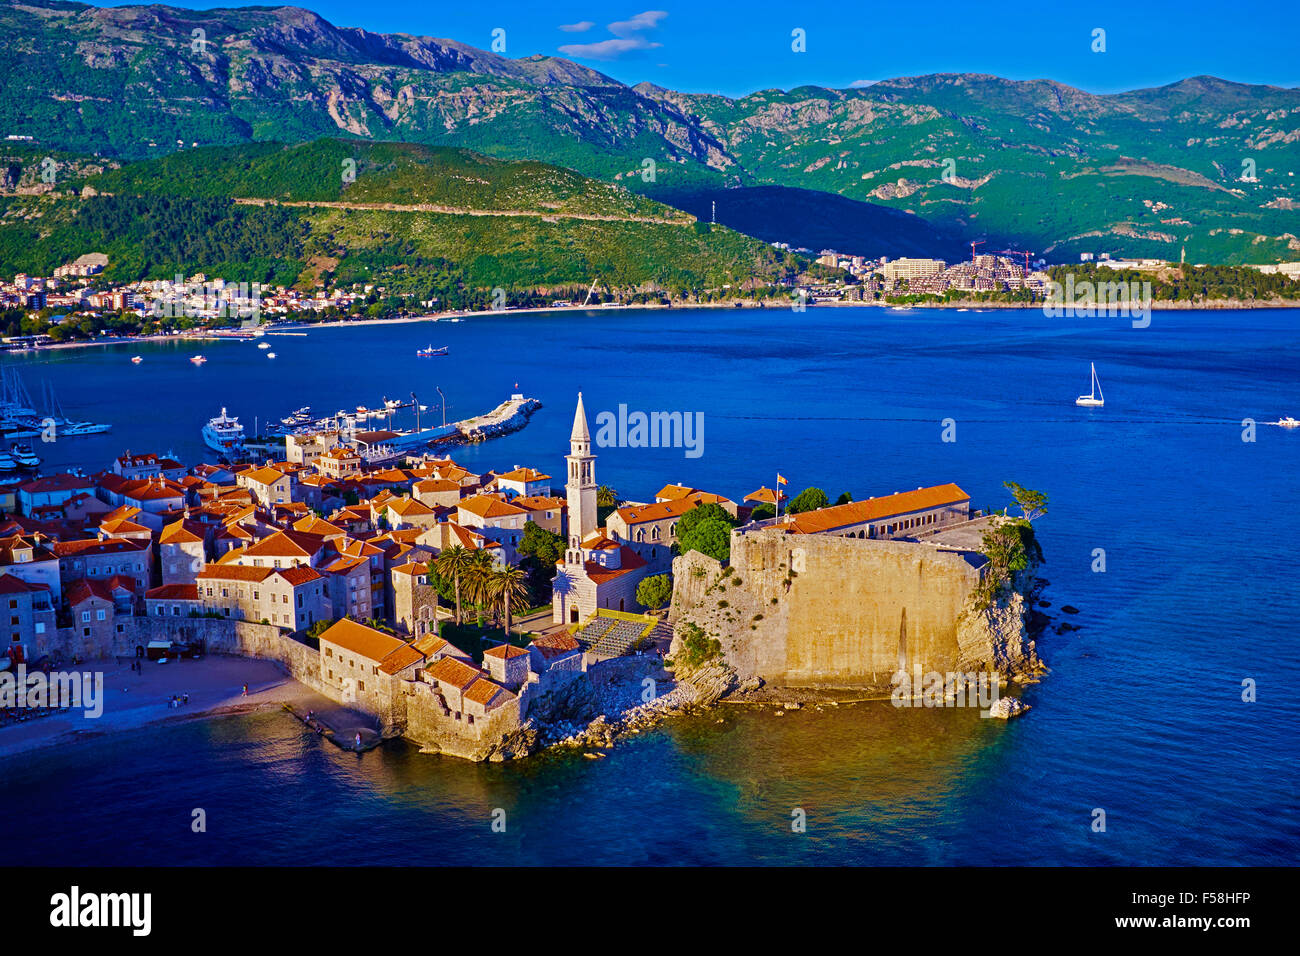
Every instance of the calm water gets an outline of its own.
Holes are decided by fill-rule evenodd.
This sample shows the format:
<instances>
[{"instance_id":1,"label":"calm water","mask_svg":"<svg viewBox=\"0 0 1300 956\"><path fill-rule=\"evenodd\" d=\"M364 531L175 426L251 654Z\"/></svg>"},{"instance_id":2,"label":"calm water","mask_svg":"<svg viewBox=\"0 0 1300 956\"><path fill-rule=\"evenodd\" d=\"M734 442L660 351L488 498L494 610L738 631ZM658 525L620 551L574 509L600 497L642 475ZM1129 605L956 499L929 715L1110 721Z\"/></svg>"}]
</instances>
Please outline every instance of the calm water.
<instances>
[{"instance_id":1,"label":"calm water","mask_svg":"<svg viewBox=\"0 0 1300 956\"><path fill-rule=\"evenodd\" d=\"M88 349L18 360L30 390L49 378L70 414L114 422L114 435L41 446L48 462L102 468L121 449L173 451L189 462L202 456L198 428L223 405L249 422L308 404L327 412L413 391L434 405L441 385L456 419L490 408L518 386L545 404L524 432L455 454L473 468L533 464L560 475L576 390L583 389L589 414L618 408L704 412L704 456L691 460L675 449L599 449L598 480L643 500L669 480L740 496L784 473L795 491L810 484L860 497L956 480L980 506L1003 503L1004 478L1047 491L1052 507L1040 526L1053 605L1076 604L1081 630L1039 642L1053 673L1025 695L1034 711L1009 725L957 712L900 712L879 704L776 716L733 709L664 727L599 759L543 758L514 765L478 766L420 755L402 743L360 758L340 752L275 714L148 730L0 762L6 806L27 808L0 823L0 863L909 863L1226 864L1295 863L1300 847L1296 760L1295 550L1300 434L1261 426L1254 444L1241 441L1241 419L1300 415L1300 324L1286 311L1156 314L1148 330L1119 319L1046 319L1037 313L813 309L801 316L787 311L605 312L317 331L274 340L274 362L247 343L204 343L205 367L185 361L194 345ZM1102 411L1075 408L1095 360L1108 403ZM208 836L189 833L191 808L208 810ZM449 344L450 358L416 359L415 348ZM790 833L793 808L807 811L808 834ZM1258 703L1240 702L1242 679L1258 681ZM1107 833L1090 832L1093 808L1107 811ZM507 833L489 830L496 807L507 811ZM957 442L941 442L942 419L956 420ZM1092 573L1093 549L1106 549L1106 573Z\"/></svg>"}]
</instances>

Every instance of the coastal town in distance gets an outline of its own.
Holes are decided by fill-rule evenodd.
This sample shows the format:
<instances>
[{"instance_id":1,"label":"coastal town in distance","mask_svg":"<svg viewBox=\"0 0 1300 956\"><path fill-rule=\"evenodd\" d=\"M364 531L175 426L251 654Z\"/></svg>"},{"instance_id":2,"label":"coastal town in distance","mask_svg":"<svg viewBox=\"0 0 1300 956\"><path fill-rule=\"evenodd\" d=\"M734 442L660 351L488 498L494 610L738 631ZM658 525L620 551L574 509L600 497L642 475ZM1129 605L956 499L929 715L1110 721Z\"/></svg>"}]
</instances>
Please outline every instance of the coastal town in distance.
<instances>
[{"instance_id":1,"label":"coastal town in distance","mask_svg":"<svg viewBox=\"0 0 1300 956\"><path fill-rule=\"evenodd\" d=\"M662 937L718 888L771 902L767 920L712 920L726 946L810 912L865 911L879 945L974 936L1249 940L1249 930L1284 927L1281 887L1300 860L1296 589L1287 585L1300 443L1300 20L1276 0L1236 17L1200 0L984 11L950 0L905 15L879 6L739 0L648 9L599 2L375 5L25 0L0 7L0 739L0 856L9 925L63 945L154 938L173 946L452 945L551 915L529 894L544 875L582 909L581 940L619 941L647 905ZM432 928L383 912L393 887L403 900L467 898L474 912Z\"/></svg>"}]
</instances>

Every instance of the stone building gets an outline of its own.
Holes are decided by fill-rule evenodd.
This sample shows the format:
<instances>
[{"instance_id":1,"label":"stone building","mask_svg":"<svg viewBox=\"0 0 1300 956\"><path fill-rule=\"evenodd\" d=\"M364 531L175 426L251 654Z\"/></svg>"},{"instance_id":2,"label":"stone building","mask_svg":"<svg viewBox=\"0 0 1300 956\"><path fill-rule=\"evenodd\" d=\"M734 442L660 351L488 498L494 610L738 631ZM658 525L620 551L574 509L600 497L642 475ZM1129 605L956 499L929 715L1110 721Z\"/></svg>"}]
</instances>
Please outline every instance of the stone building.
<instances>
[{"instance_id":1,"label":"stone building","mask_svg":"<svg viewBox=\"0 0 1300 956\"><path fill-rule=\"evenodd\" d=\"M50 585L41 583L30 583L9 573L0 573L0 610L6 623L6 631L9 637L8 646L20 648L19 660L31 659L30 650L24 644L31 639L53 634L56 627L56 611Z\"/></svg>"},{"instance_id":2,"label":"stone building","mask_svg":"<svg viewBox=\"0 0 1300 956\"><path fill-rule=\"evenodd\" d=\"M335 691L342 702L356 705L378 715L391 714L395 695L402 693L398 683L415 679L417 669L424 663L424 656L410 644L378 630L348 619L341 619L320 635L320 679L326 686Z\"/></svg>"},{"instance_id":3,"label":"stone building","mask_svg":"<svg viewBox=\"0 0 1300 956\"><path fill-rule=\"evenodd\" d=\"M531 665L529 652L525 649L507 644L503 644L483 651L483 666L494 681L516 694L529 680Z\"/></svg>"},{"instance_id":4,"label":"stone building","mask_svg":"<svg viewBox=\"0 0 1300 956\"><path fill-rule=\"evenodd\" d=\"M145 595L146 615L157 617L188 618L191 614L201 612L201 605L198 595L198 586L194 583L169 583L148 590Z\"/></svg>"},{"instance_id":5,"label":"stone building","mask_svg":"<svg viewBox=\"0 0 1300 956\"><path fill-rule=\"evenodd\" d=\"M163 584L193 583L206 562L208 529L200 522L183 518L165 526L158 538L159 559Z\"/></svg>"},{"instance_id":6,"label":"stone building","mask_svg":"<svg viewBox=\"0 0 1300 956\"><path fill-rule=\"evenodd\" d=\"M331 606L324 577L311 567L299 566L279 569L238 565L209 564L197 576L198 594L203 612L215 612L227 618L256 622L263 621L293 631L309 628L315 621L331 619Z\"/></svg>"},{"instance_id":7,"label":"stone building","mask_svg":"<svg viewBox=\"0 0 1300 956\"><path fill-rule=\"evenodd\" d=\"M436 631L438 596L437 590L429 582L427 563L411 563L392 568L390 573L393 599L392 619L399 629L417 638Z\"/></svg>"},{"instance_id":8,"label":"stone building","mask_svg":"<svg viewBox=\"0 0 1300 956\"><path fill-rule=\"evenodd\" d=\"M942 485L803 512L761 522L764 526L781 528L792 534L826 534L862 538L891 538L927 532L969 520L970 498L957 484Z\"/></svg>"},{"instance_id":9,"label":"stone building","mask_svg":"<svg viewBox=\"0 0 1300 956\"><path fill-rule=\"evenodd\" d=\"M153 550L147 542L119 539L100 540L96 538L51 543L51 549L58 558L60 576L65 588L70 582L82 579L103 580L120 575L127 575L134 579L136 592L142 597L152 583Z\"/></svg>"},{"instance_id":10,"label":"stone building","mask_svg":"<svg viewBox=\"0 0 1300 956\"><path fill-rule=\"evenodd\" d=\"M75 641L70 652L83 659L106 656L118 634L125 632L127 624L131 621L135 607L134 580L125 576L115 576L107 580L83 579L69 583L65 593L70 612Z\"/></svg>"}]
</instances>

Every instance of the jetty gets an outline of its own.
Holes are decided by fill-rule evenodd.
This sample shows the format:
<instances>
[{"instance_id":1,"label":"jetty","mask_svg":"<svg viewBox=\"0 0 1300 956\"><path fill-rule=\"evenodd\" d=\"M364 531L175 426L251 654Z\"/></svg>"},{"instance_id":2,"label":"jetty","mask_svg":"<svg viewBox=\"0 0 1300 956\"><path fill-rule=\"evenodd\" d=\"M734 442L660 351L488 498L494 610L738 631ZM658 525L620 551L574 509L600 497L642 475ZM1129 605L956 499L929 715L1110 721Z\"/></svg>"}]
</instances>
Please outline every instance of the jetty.
<instances>
[{"instance_id":1,"label":"jetty","mask_svg":"<svg viewBox=\"0 0 1300 956\"><path fill-rule=\"evenodd\" d=\"M531 415L541 406L541 402L534 398L527 398L517 393L486 414L454 423L454 427L464 440L471 442L477 442L523 429Z\"/></svg>"},{"instance_id":2,"label":"jetty","mask_svg":"<svg viewBox=\"0 0 1300 956\"><path fill-rule=\"evenodd\" d=\"M461 421L410 431L386 430L352 431L350 440L371 464L398 459L402 454L430 446L479 442L520 430L526 425L530 417L541 405L540 400L517 394L485 414Z\"/></svg>"}]
</instances>

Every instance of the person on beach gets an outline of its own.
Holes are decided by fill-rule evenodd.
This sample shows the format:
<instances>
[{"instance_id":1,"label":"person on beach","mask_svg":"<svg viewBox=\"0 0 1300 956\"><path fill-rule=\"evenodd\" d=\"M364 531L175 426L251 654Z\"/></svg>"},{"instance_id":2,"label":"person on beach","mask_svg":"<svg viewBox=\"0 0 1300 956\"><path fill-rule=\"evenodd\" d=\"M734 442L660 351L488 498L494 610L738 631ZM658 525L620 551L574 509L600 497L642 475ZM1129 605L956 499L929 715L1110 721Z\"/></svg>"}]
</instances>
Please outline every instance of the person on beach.
<instances>
[{"instance_id":1,"label":"person on beach","mask_svg":"<svg viewBox=\"0 0 1300 956\"><path fill-rule=\"evenodd\" d=\"M361 747L361 734L357 731L355 738L355 748L359 751Z\"/></svg>"},{"instance_id":2,"label":"person on beach","mask_svg":"<svg viewBox=\"0 0 1300 956\"><path fill-rule=\"evenodd\" d=\"M242 696L248 696L248 686L245 682L242 689Z\"/></svg>"}]
</instances>

